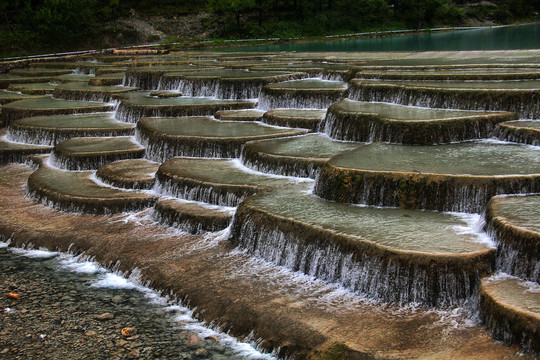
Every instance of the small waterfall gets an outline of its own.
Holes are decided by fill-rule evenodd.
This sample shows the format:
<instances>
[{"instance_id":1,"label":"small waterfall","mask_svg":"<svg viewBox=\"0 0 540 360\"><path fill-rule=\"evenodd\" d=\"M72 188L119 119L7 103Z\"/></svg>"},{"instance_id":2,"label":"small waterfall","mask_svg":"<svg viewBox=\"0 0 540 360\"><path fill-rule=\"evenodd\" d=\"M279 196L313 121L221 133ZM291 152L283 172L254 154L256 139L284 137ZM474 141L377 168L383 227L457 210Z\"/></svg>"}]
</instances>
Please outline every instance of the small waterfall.
<instances>
[{"instance_id":1,"label":"small waterfall","mask_svg":"<svg viewBox=\"0 0 540 360\"><path fill-rule=\"evenodd\" d=\"M512 323L508 321L503 321L496 316L487 311L483 311L481 316L482 322L489 330L490 336L508 346L518 345L521 350L530 353L534 353L533 349L536 347L536 340L528 336L523 336L524 334L516 336ZM482 304L483 307L488 308L488 305ZM487 301L483 300L484 304Z\"/></svg>"},{"instance_id":2,"label":"small waterfall","mask_svg":"<svg viewBox=\"0 0 540 360\"><path fill-rule=\"evenodd\" d=\"M531 176L492 177L488 179L478 177L420 174L394 173L346 170L340 171L327 164L320 172L314 190L315 194L327 200L338 201L347 203L386 207L396 207L453 212L482 213L491 198L496 195L505 194L523 194L540 192L540 178Z\"/></svg>"},{"instance_id":3,"label":"small waterfall","mask_svg":"<svg viewBox=\"0 0 540 360\"><path fill-rule=\"evenodd\" d=\"M315 179L325 161L317 161L313 159L308 159L304 160L300 158L292 158L268 155L254 151L250 151L245 148L243 148L241 162L247 167L259 172L276 175L309 178Z\"/></svg>"},{"instance_id":4,"label":"small waterfall","mask_svg":"<svg viewBox=\"0 0 540 360\"><path fill-rule=\"evenodd\" d=\"M347 81L348 77L348 72L336 72L325 70L321 73L323 74L319 74L312 76L310 74L310 77L318 77L320 76L322 80L333 81L343 81L341 82Z\"/></svg>"},{"instance_id":5,"label":"small waterfall","mask_svg":"<svg viewBox=\"0 0 540 360\"><path fill-rule=\"evenodd\" d=\"M219 210L211 209L208 210L209 213L204 216L200 216L197 212L191 213L189 211L178 211L166 205L162 202L157 202L154 208L153 217L159 223L167 225L195 235L199 235L204 232L213 232L220 231L228 227L233 216L224 211L219 214Z\"/></svg>"},{"instance_id":6,"label":"small waterfall","mask_svg":"<svg viewBox=\"0 0 540 360\"><path fill-rule=\"evenodd\" d=\"M207 229L205 225L198 219L182 219L182 215L173 215L159 211L154 210L153 215L152 215L155 221L160 223L183 231L189 233L193 235L199 235L205 232L213 232L218 231L223 229L219 227Z\"/></svg>"},{"instance_id":7,"label":"small waterfall","mask_svg":"<svg viewBox=\"0 0 540 360\"><path fill-rule=\"evenodd\" d=\"M331 107L326 116L322 130L330 137L337 140L361 142L383 142L413 145L430 145L457 142L466 140L486 138L490 136L498 123L505 120L501 117L474 117L463 119L442 120L437 123L431 122L421 122L393 121L374 114L338 114L333 112Z\"/></svg>"},{"instance_id":8,"label":"small waterfall","mask_svg":"<svg viewBox=\"0 0 540 360\"><path fill-rule=\"evenodd\" d=\"M532 259L520 249L516 248L516 247L506 243L499 243L498 246L497 259L496 266L498 270L509 274L540 283L540 263L537 259ZM494 236L489 229L490 235Z\"/></svg>"},{"instance_id":9,"label":"small waterfall","mask_svg":"<svg viewBox=\"0 0 540 360\"><path fill-rule=\"evenodd\" d=\"M116 214L121 213L139 211L152 206L157 200L157 198L152 198L132 199L123 201L119 199L108 200L92 199L88 198L82 199L76 197L64 196L54 193L42 188L37 184L29 180L27 186L27 197L31 199L35 202L56 210L71 213L80 213L102 215Z\"/></svg>"},{"instance_id":10,"label":"small waterfall","mask_svg":"<svg viewBox=\"0 0 540 360\"><path fill-rule=\"evenodd\" d=\"M276 217L249 207L242 203L238 209L232 225L230 240L233 244L256 256L278 265L316 277L327 282L338 283L348 289L371 297L379 301L406 304L416 303L431 306L445 307L460 304L477 293L479 279L490 270L488 266L481 270L477 268L467 269L465 264L448 264L435 267L431 264L399 259L399 257L367 249L355 250L349 245L345 235ZM492 259L484 259L488 265Z\"/></svg>"},{"instance_id":11,"label":"small waterfall","mask_svg":"<svg viewBox=\"0 0 540 360\"><path fill-rule=\"evenodd\" d=\"M132 123L137 123L141 118L149 116L156 117L160 115L160 111L157 109L150 109L139 106L132 106L124 102L126 101L120 101L116 108L115 119L123 122Z\"/></svg>"},{"instance_id":12,"label":"small waterfall","mask_svg":"<svg viewBox=\"0 0 540 360\"><path fill-rule=\"evenodd\" d=\"M150 190L155 186L155 181L133 181L127 182L110 177L101 176L99 169L96 173L97 179L102 182L113 187L128 189L135 190Z\"/></svg>"},{"instance_id":13,"label":"small waterfall","mask_svg":"<svg viewBox=\"0 0 540 360\"><path fill-rule=\"evenodd\" d=\"M313 121L314 120L309 118L295 117L288 117L276 116L271 114L267 110L264 114L261 121L267 124L284 127L298 128L302 128L310 130L313 132L321 132L321 123L324 122L324 119Z\"/></svg>"},{"instance_id":14,"label":"small waterfall","mask_svg":"<svg viewBox=\"0 0 540 360\"><path fill-rule=\"evenodd\" d=\"M516 143L527 144L535 146L540 146L540 131L535 131L525 128L521 128L509 126L497 126L493 132L493 137L497 138L503 141L515 142Z\"/></svg>"},{"instance_id":15,"label":"small waterfall","mask_svg":"<svg viewBox=\"0 0 540 360\"><path fill-rule=\"evenodd\" d=\"M199 97L210 97L220 99L230 99L234 100L253 99L258 98L262 88L267 82L263 80L253 80L239 81L215 78L209 79L180 79L169 78L163 80L161 85L162 89L176 90L186 96Z\"/></svg>"},{"instance_id":16,"label":"small waterfall","mask_svg":"<svg viewBox=\"0 0 540 360\"><path fill-rule=\"evenodd\" d=\"M140 88L142 90L156 90L160 89L160 84L162 80L164 72L155 72L151 71L147 72L139 71L132 71L134 72L127 71L124 76L122 84L123 86Z\"/></svg>"},{"instance_id":17,"label":"small waterfall","mask_svg":"<svg viewBox=\"0 0 540 360\"><path fill-rule=\"evenodd\" d=\"M56 144L70 139L76 137L102 137L125 136L130 136L134 135L134 129L118 129L105 131L100 129L86 130L56 131L46 130L39 128L31 128L19 127L15 124L12 124L9 129L7 136L8 139L15 142L52 146Z\"/></svg>"},{"instance_id":18,"label":"small waterfall","mask_svg":"<svg viewBox=\"0 0 540 360\"><path fill-rule=\"evenodd\" d=\"M0 129L2 126L8 128L12 122L18 119L28 117L42 115L40 114L36 114L36 112L29 109L9 108L4 105L1 109L0 114ZM49 114L44 114L47 115Z\"/></svg>"},{"instance_id":19,"label":"small waterfall","mask_svg":"<svg viewBox=\"0 0 540 360\"><path fill-rule=\"evenodd\" d=\"M256 189L252 187L231 188L221 187L217 187L201 183L196 180L175 178L173 179L169 178L158 171L157 176L157 181L154 189L157 193L182 199L221 206L232 207L236 207L247 197L255 193Z\"/></svg>"},{"instance_id":20,"label":"small waterfall","mask_svg":"<svg viewBox=\"0 0 540 360\"><path fill-rule=\"evenodd\" d=\"M220 158L236 158L240 156L242 146L245 141L243 140L238 141L232 139L228 141L218 140L211 138L202 139L198 138L191 139L187 137L179 138L161 136L138 126L136 133L137 141L146 149L145 158L160 163L164 162L178 156L189 157Z\"/></svg>"},{"instance_id":21,"label":"small waterfall","mask_svg":"<svg viewBox=\"0 0 540 360\"><path fill-rule=\"evenodd\" d=\"M538 283L540 283L540 253L537 244L538 239L533 234L522 228L512 226L502 219L497 217L489 205L486 214L486 218L485 231L494 239L497 244L497 269L502 272Z\"/></svg>"},{"instance_id":22,"label":"small waterfall","mask_svg":"<svg viewBox=\"0 0 540 360\"><path fill-rule=\"evenodd\" d=\"M540 355L540 346L538 340L537 326L535 325L536 319L533 320L534 315L528 314L520 314L500 303L488 293L480 291L480 315L482 323L488 328L491 336L495 339L502 342L508 346L518 345L522 351L535 355ZM491 277L482 281L487 282L492 281L494 277L511 277L503 273L499 273Z\"/></svg>"},{"instance_id":23,"label":"small waterfall","mask_svg":"<svg viewBox=\"0 0 540 360\"><path fill-rule=\"evenodd\" d=\"M51 163L56 167L67 170L76 171L95 170L104 165L114 161L138 158L142 158L144 151L140 151L136 153L134 151L126 152L122 152L111 154L80 156L74 156L66 155L53 151L50 159Z\"/></svg>"},{"instance_id":24,"label":"small waterfall","mask_svg":"<svg viewBox=\"0 0 540 360\"><path fill-rule=\"evenodd\" d=\"M288 92L270 92L263 88L260 94L258 108L264 110L270 110L280 108L309 109L326 109L331 105L343 99L345 95L341 93L331 92L322 92L308 93L298 92L294 93Z\"/></svg>"},{"instance_id":25,"label":"small waterfall","mask_svg":"<svg viewBox=\"0 0 540 360\"><path fill-rule=\"evenodd\" d=\"M78 66L73 72L73 74L82 75L96 75L96 68L94 67Z\"/></svg>"},{"instance_id":26,"label":"small waterfall","mask_svg":"<svg viewBox=\"0 0 540 360\"><path fill-rule=\"evenodd\" d=\"M170 89L174 89L186 96L199 97L212 97L217 98L218 79L210 79L192 80L180 79L176 81L179 84L175 87L171 87ZM163 88L168 88L165 84Z\"/></svg>"},{"instance_id":27,"label":"small waterfall","mask_svg":"<svg viewBox=\"0 0 540 360\"><path fill-rule=\"evenodd\" d=\"M539 96L537 92L524 90L491 90L447 89L414 87L410 88L405 85L377 84L367 84L352 81L348 97L352 100L374 102L388 102L405 105L433 108L494 111L504 111L517 112L522 119L534 119L540 117Z\"/></svg>"},{"instance_id":28,"label":"small waterfall","mask_svg":"<svg viewBox=\"0 0 540 360\"><path fill-rule=\"evenodd\" d=\"M238 102L228 102L222 103L209 101L209 102L195 105L191 104L173 104L168 106L152 105L143 105L128 103L125 101L121 101L116 110L115 118L120 121L131 123L135 123L143 117L171 117L194 116L206 116L211 115L220 110L248 109L253 107L255 103L242 101Z\"/></svg>"},{"instance_id":29,"label":"small waterfall","mask_svg":"<svg viewBox=\"0 0 540 360\"><path fill-rule=\"evenodd\" d=\"M104 91L103 92L99 92L91 90L77 90L69 89L55 88L53 96L58 99L83 101L98 102L106 103L112 101L114 97L113 93Z\"/></svg>"},{"instance_id":30,"label":"small waterfall","mask_svg":"<svg viewBox=\"0 0 540 360\"><path fill-rule=\"evenodd\" d=\"M4 165L12 163L28 164L27 156L37 154L46 154L51 152L53 148L47 147L41 148L30 148L26 150L8 151L0 151L0 165Z\"/></svg>"}]
</instances>

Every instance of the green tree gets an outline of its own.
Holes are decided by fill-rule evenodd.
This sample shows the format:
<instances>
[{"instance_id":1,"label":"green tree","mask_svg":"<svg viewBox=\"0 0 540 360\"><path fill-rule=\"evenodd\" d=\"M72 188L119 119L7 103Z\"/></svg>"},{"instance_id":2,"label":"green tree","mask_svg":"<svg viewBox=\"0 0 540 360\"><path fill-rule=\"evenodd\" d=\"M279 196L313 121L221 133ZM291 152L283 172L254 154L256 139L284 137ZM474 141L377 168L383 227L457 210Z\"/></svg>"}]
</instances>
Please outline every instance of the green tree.
<instances>
[{"instance_id":1,"label":"green tree","mask_svg":"<svg viewBox=\"0 0 540 360\"><path fill-rule=\"evenodd\" d=\"M238 34L241 35L241 15L246 12L252 10L255 6L255 0L208 0L208 9L213 12L220 13L224 13L229 14L233 16L235 20Z\"/></svg>"},{"instance_id":2,"label":"green tree","mask_svg":"<svg viewBox=\"0 0 540 360\"><path fill-rule=\"evenodd\" d=\"M75 41L87 36L94 30L96 0L44 0L42 4L33 14L31 21L32 24L37 24L36 26L39 36L44 39L47 43L63 45L74 44Z\"/></svg>"}]
</instances>

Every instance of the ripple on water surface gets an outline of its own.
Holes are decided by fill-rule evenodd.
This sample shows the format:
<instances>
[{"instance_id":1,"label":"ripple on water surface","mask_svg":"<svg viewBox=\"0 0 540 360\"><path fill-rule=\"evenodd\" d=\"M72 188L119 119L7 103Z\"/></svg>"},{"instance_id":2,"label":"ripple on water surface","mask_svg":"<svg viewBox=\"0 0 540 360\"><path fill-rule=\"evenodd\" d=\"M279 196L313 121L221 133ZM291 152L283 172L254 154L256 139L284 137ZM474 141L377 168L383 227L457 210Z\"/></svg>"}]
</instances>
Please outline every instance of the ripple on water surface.
<instances>
[{"instance_id":1,"label":"ripple on water surface","mask_svg":"<svg viewBox=\"0 0 540 360\"><path fill-rule=\"evenodd\" d=\"M377 143L364 146L352 151L341 154L332 159L331 163L336 166L355 169L378 171L411 172L464 175L517 175L540 174L540 148L506 143L471 142L467 143L432 146L408 146Z\"/></svg>"}]
</instances>

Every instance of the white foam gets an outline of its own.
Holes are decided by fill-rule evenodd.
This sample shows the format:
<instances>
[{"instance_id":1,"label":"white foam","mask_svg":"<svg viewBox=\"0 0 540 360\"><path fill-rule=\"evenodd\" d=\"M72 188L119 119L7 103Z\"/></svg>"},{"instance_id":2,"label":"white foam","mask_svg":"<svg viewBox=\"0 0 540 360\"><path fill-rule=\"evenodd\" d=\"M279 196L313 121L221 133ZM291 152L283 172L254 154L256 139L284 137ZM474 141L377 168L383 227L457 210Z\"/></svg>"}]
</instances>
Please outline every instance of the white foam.
<instances>
[{"instance_id":1,"label":"white foam","mask_svg":"<svg viewBox=\"0 0 540 360\"><path fill-rule=\"evenodd\" d=\"M91 286L96 287L115 289L135 289L138 287L127 279L123 277L113 273L108 273L103 276L103 278L91 284Z\"/></svg>"},{"instance_id":2,"label":"white foam","mask_svg":"<svg viewBox=\"0 0 540 360\"><path fill-rule=\"evenodd\" d=\"M43 249L29 249L13 248L8 249L13 253L17 255L26 256L24 257L39 259L46 259L55 257L59 255L61 253L57 252L53 252Z\"/></svg>"},{"instance_id":3,"label":"white foam","mask_svg":"<svg viewBox=\"0 0 540 360\"><path fill-rule=\"evenodd\" d=\"M241 162L238 158L229 160L232 166L236 167L238 169L247 173L261 176L265 176L270 178L290 180L297 183L308 182L314 182L314 180L309 178L296 177L279 175L270 174L254 170L247 167Z\"/></svg>"},{"instance_id":4,"label":"white foam","mask_svg":"<svg viewBox=\"0 0 540 360\"><path fill-rule=\"evenodd\" d=\"M177 198L173 196L165 195L159 200L173 200L179 203L188 204L195 204L210 210L218 210L228 214L233 215L236 211L236 207L223 206L211 204L199 201L182 199L183 198ZM154 193L158 195L160 194L158 186L154 186Z\"/></svg>"},{"instance_id":5,"label":"white foam","mask_svg":"<svg viewBox=\"0 0 540 360\"><path fill-rule=\"evenodd\" d=\"M94 274L99 273L107 271L106 270L90 259L86 259L83 255L76 256L61 254L59 257L59 262L61 267L73 272L83 274Z\"/></svg>"},{"instance_id":6,"label":"white foam","mask_svg":"<svg viewBox=\"0 0 540 360\"><path fill-rule=\"evenodd\" d=\"M0 142L10 143L14 144L23 145L31 145L35 147L46 148L50 148L50 146L48 145L32 144L24 142L12 140L9 131L9 129L6 135L0 136Z\"/></svg>"},{"instance_id":7,"label":"white foam","mask_svg":"<svg viewBox=\"0 0 540 360\"><path fill-rule=\"evenodd\" d=\"M9 245L10 243L9 239L7 242L1 241L0 242L0 249L5 248L7 248Z\"/></svg>"},{"instance_id":8,"label":"white foam","mask_svg":"<svg viewBox=\"0 0 540 360\"><path fill-rule=\"evenodd\" d=\"M486 282L491 283L495 283L507 280L515 280L519 281L519 285L524 288L524 292L529 293L540 293L540 284L532 281L525 281L518 277L517 277L500 271L485 279Z\"/></svg>"},{"instance_id":9,"label":"white foam","mask_svg":"<svg viewBox=\"0 0 540 360\"><path fill-rule=\"evenodd\" d=\"M520 285L526 288L525 292L530 293L540 293L540 284L537 283L532 281L524 281L520 282Z\"/></svg>"},{"instance_id":10,"label":"white foam","mask_svg":"<svg viewBox=\"0 0 540 360\"><path fill-rule=\"evenodd\" d=\"M451 227L453 231L460 235L468 235L473 236L476 242L480 243L492 248L496 248L497 246L494 240L484 231L485 219L480 214L468 213L448 213L462 220L466 224L462 225L455 225Z\"/></svg>"},{"instance_id":11,"label":"white foam","mask_svg":"<svg viewBox=\"0 0 540 360\"><path fill-rule=\"evenodd\" d=\"M513 279L518 280L520 279L516 277L503 272L497 271L499 272L497 272L489 277L485 278L484 280L489 283L494 283L506 280L510 280Z\"/></svg>"},{"instance_id":12,"label":"white foam","mask_svg":"<svg viewBox=\"0 0 540 360\"><path fill-rule=\"evenodd\" d=\"M529 144L518 143L494 138L488 138L486 139L482 139L474 140L474 142L485 144L504 145L508 145L519 146L527 148L530 150L533 150L540 151L540 146L533 145Z\"/></svg>"}]
</instances>

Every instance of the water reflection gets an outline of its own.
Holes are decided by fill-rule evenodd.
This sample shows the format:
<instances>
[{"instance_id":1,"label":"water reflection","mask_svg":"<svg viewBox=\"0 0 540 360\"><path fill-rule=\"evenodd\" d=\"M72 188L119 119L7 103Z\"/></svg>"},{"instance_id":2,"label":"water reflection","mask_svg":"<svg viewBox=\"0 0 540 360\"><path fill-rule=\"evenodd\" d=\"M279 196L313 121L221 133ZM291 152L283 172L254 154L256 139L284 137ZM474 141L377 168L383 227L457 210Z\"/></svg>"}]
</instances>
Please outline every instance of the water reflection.
<instances>
[{"instance_id":1,"label":"water reflection","mask_svg":"<svg viewBox=\"0 0 540 360\"><path fill-rule=\"evenodd\" d=\"M520 49L535 49L540 48L540 24L529 24L525 25L492 27L444 32L437 32L411 35L382 37L358 39L323 41L303 43L263 45L258 46L240 47L224 50L235 51L345 51L435 51L458 50L497 50Z\"/></svg>"}]
</instances>

